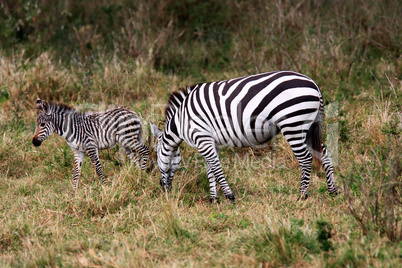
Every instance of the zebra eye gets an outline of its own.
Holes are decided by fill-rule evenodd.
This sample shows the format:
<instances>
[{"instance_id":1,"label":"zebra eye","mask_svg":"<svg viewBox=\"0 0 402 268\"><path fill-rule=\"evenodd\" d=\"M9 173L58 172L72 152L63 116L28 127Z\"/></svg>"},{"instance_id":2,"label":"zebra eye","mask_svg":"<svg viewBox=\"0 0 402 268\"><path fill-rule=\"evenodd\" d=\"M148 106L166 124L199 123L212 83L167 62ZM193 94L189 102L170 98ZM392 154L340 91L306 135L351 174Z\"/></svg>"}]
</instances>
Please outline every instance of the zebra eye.
<instances>
[{"instance_id":1,"label":"zebra eye","mask_svg":"<svg viewBox=\"0 0 402 268\"><path fill-rule=\"evenodd\" d=\"M44 127L46 124L47 123L42 123L41 122L40 127Z\"/></svg>"}]
</instances>

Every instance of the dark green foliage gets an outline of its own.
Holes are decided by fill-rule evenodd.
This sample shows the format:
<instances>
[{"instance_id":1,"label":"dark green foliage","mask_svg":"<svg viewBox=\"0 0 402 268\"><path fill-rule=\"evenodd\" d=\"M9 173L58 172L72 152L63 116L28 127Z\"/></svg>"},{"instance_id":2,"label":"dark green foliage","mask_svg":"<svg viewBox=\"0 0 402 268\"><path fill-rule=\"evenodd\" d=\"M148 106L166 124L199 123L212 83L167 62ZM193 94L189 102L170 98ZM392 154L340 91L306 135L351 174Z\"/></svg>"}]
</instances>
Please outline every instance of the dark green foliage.
<instances>
[{"instance_id":1,"label":"dark green foliage","mask_svg":"<svg viewBox=\"0 0 402 268\"><path fill-rule=\"evenodd\" d=\"M1 104L5 101L9 99L9 94L6 87L2 87L0 91L0 104Z\"/></svg>"},{"instance_id":2,"label":"dark green foliage","mask_svg":"<svg viewBox=\"0 0 402 268\"><path fill-rule=\"evenodd\" d=\"M399 139L402 130L400 126L401 126L401 122L399 122L399 118L397 116L390 121L386 122L385 126L381 129L383 133L388 134L392 136L396 139Z\"/></svg>"},{"instance_id":3,"label":"dark green foliage","mask_svg":"<svg viewBox=\"0 0 402 268\"><path fill-rule=\"evenodd\" d=\"M219 1L207 0L202 2L194 0L182 0L176 1L167 1L166 12L171 14L176 21L177 27L181 31L185 31L186 39L215 40L221 43L225 43L229 29L230 30L237 24L235 13L231 10L235 7L228 1Z\"/></svg>"},{"instance_id":4,"label":"dark green foliage","mask_svg":"<svg viewBox=\"0 0 402 268\"><path fill-rule=\"evenodd\" d=\"M36 56L45 50L53 50L56 56L66 62L86 64L96 59L101 55L136 58L149 63L158 70L196 76L202 80L202 70L231 70L233 67L251 72L256 68L267 68L266 62L271 69L290 69L301 71L308 69L316 76L319 71L314 60L315 55L309 55L299 49L305 46L314 46L319 54L322 47L331 51L333 55L325 55L319 62L325 65L331 63L333 69L343 80L359 74L362 69L362 61L379 62L384 55L395 59L400 55L401 33L400 13L401 7L400 1L369 1L368 8L358 8L360 1L323 2L307 1L301 3L265 1L246 1L238 3L231 1L160 0L142 1L117 0L109 1L85 1L71 0L67 1L35 0L17 1L5 0L1 2L0 30L0 45L7 51L25 49L29 58ZM344 55L350 55L352 60L349 65L342 62L341 55L334 53L339 47ZM346 87L342 95L356 95L356 91ZM314 44L316 37L319 43Z\"/></svg>"},{"instance_id":5,"label":"dark green foliage","mask_svg":"<svg viewBox=\"0 0 402 268\"><path fill-rule=\"evenodd\" d=\"M329 239L333 236L331 234L332 226L331 224L324 220L318 220L317 223L317 239L321 246L320 246L323 251L328 251L332 249L333 249L332 243Z\"/></svg>"}]
</instances>

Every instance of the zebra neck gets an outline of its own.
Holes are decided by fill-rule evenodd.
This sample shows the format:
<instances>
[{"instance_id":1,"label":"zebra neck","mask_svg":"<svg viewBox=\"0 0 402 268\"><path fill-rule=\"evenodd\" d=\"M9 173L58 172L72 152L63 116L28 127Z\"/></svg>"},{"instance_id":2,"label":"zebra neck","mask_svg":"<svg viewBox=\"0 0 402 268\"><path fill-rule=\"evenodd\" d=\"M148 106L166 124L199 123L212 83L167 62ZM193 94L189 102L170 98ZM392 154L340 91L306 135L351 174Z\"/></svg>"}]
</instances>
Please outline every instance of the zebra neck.
<instances>
[{"instance_id":1,"label":"zebra neck","mask_svg":"<svg viewBox=\"0 0 402 268\"><path fill-rule=\"evenodd\" d=\"M83 121L83 116L84 115L75 113L69 112L60 114L54 116L54 120L55 130L54 132L66 139L68 142L70 137L75 135L72 135L77 131L76 127L80 125L79 121L80 122Z\"/></svg>"},{"instance_id":2,"label":"zebra neck","mask_svg":"<svg viewBox=\"0 0 402 268\"><path fill-rule=\"evenodd\" d=\"M178 119L177 112L176 111L175 116L174 116L168 121L167 121L164 132L164 137L165 139L172 148L177 148L183 140L181 137L180 130L180 124Z\"/></svg>"}]
</instances>

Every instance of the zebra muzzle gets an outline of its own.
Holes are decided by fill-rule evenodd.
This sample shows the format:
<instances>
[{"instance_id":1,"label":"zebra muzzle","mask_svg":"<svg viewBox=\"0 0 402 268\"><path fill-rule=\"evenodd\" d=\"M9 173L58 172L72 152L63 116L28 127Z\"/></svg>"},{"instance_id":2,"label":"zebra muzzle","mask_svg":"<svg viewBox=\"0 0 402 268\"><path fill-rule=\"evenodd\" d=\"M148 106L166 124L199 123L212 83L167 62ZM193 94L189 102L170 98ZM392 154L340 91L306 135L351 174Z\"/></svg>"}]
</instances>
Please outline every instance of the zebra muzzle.
<instances>
[{"instance_id":1,"label":"zebra muzzle","mask_svg":"<svg viewBox=\"0 0 402 268\"><path fill-rule=\"evenodd\" d=\"M38 138L33 138L32 141L33 145L37 147L41 145L42 142L37 139Z\"/></svg>"}]
</instances>

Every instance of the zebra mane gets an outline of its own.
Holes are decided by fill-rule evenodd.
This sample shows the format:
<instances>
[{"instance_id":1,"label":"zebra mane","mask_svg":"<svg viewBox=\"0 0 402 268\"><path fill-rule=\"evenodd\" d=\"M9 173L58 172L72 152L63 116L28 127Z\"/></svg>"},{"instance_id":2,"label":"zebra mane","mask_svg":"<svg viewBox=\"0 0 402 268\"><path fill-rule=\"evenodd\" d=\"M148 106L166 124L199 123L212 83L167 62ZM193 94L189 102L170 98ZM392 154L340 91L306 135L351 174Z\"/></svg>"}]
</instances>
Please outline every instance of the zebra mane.
<instances>
[{"instance_id":1,"label":"zebra mane","mask_svg":"<svg viewBox=\"0 0 402 268\"><path fill-rule=\"evenodd\" d=\"M49 109L54 112L59 113L77 113L76 109L72 107L65 104L57 103L53 102L49 102Z\"/></svg>"},{"instance_id":2,"label":"zebra mane","mask_svg":"<svg viewBox=\"0 0 402 268\"><path fill-rule=\"evenodd\" d=\"M179 88L179 90L172 93L169 97L167 106L165 111L165 115L166 121L164 122L168 122L173 116L175 112L184 100L189 94L197 85L192 85L194 86L188 86L185 88Z\"/></svg>"}]
</instances>

